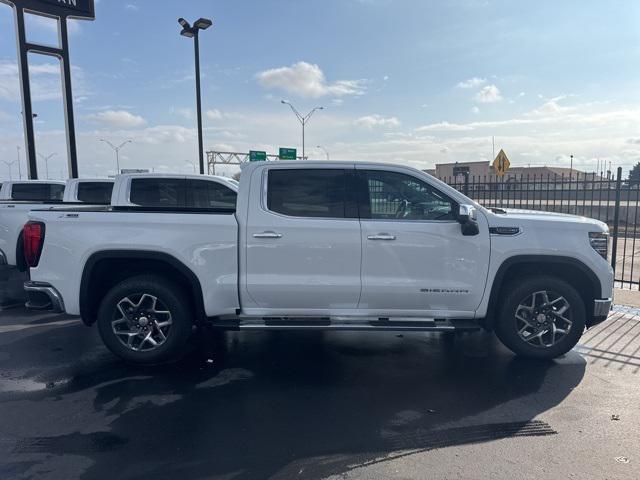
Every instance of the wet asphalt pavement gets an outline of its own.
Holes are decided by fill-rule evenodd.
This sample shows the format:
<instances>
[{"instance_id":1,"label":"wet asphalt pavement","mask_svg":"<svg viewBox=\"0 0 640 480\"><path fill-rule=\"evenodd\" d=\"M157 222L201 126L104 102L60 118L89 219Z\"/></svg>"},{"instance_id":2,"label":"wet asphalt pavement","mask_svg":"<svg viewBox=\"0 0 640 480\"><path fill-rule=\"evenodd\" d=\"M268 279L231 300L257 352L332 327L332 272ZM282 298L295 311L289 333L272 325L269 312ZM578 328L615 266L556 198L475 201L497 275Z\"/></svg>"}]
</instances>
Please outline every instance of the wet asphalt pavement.
<instances>
[{"instance_id":1,"label":"wet asphalt pavement","mask_svg":"<svg viewBox=\"0 0 640 480\"><path fill-rule=\"evenodd\" d=\"M216 334L203 332L190 355L177 364L149 368L131 367L118 360L103 347L97 333L70 317L32 314L16 309L0 312L0 479L108 479L425 478L588 478L640 479L640 320L635 311L620 312L605 325L586 333L583 345L563 358L550 363L517 359L488 334L476 333L457 337L423 334L281 332Z\"/></svg>"}]
</instances>

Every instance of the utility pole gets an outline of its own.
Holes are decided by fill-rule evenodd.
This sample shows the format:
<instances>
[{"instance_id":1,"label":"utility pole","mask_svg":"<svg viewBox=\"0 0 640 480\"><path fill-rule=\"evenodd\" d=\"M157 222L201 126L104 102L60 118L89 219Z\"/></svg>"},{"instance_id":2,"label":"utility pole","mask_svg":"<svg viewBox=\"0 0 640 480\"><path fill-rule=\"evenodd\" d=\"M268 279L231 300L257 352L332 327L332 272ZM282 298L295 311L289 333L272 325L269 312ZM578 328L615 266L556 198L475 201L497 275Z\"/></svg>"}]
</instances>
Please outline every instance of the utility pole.
<instances>
[{"instance_id":1,"label":"utility pole","mask_svg":"<svg viewBox=\"0 0 640 480\"><path fill-rule=\"evenodd\" d=\"M313 108L310 112L303 116L297 110L290 102L281 99L281 103L289 106L300 122L302 126L302 156L303 160L306 159L305 152L305 129L306 125L314 113L318 110L322 110L325 108L321 106Z\"/></svg>"}]
</instances>

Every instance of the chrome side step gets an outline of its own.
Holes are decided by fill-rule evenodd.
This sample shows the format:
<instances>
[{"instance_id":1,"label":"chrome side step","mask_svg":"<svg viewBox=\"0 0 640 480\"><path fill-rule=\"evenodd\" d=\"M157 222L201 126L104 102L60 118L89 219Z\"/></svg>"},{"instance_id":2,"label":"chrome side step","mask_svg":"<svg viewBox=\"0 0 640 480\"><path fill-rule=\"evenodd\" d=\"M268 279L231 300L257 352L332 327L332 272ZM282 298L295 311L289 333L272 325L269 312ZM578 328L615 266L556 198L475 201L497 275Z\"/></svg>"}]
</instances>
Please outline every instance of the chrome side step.
<instances>
[{"instance_id":1,"label":"chrome side step","mask_svg":"<svg viewBox=\"0 0 640 480\"><path fill-rule=\"evenodd\" d=\"M481 329L480 325L472 320L443 320L414 318L390 319L386 318L359 320L351 320L328 318L264 318L260 319L212 319L207 323L216 328L232 330L314 330L323 331L327 330L336 331L405 331L428 332L475 331Z\"/></svg>"}]
</instances>

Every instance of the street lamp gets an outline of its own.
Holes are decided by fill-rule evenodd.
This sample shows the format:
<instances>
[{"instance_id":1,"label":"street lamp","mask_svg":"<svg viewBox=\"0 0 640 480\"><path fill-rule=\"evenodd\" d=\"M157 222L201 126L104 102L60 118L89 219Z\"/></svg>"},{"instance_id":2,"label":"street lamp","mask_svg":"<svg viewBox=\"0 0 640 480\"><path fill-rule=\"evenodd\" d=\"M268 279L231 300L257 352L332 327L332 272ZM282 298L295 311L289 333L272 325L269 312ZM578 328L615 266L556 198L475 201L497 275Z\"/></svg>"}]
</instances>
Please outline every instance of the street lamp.
<instances>
[{"instance_id":1,"label":"street lamp","mask_svg":"<svg viewBox=\"0 0 640 480\"><path fill-rule=\"evenodd\" d=\"M21 168L20 157L20 146L17 146L17 153L18 157L17 160L19 175L19 179L22 180Z\"/></svg>"},{"instance_id":2,"label":"street lamp","mask_svg":"<svg viewBox=\"0 0 640 480\"><path fill-rule=\"evenodd\" d=\"M9 170L9 180L12 181L12 167L16 162L16 160L10 162L8 161L2 161L8 166Z\"/></svg>"},{"instance_id":3,"label":"street lamp","mask_svg":"<svg viewBox=\"0 0 640 480\"><path fill-rule=\"evenodd\" d=\"M48 162L52 157L56 155L56 153L53 153L47 156L46 156L42 154L38 153L38 156L40 156L40 158L44 160L45 164L45 168L46 178L48 181L49 177L48 166Z\"/></svg>"},{"instance_id":4,"label":"street lamp","mask_svg":"<svg viewBox=\"0 0 640 480\"><path fill-rule=\"evenodd\" d=\"M119 156L119 152L125 145L129 143L133 143L133 140L129 139L120 144L121 145L116 146L109 141L104 139L100 139L100 141L105 143L109 145L114 151L116 155L116 163L117 167L116 174L120 174Z\"/></svg>"},{"instance_id":5,"label":"street lamp","mask_svg":"<svg viewBox=\"0 0 640 480\"><path fill-rule=\"evenodd\" d=\"M204 157L202 115L201 101L200 68L199 39L199 31L207 29L213 25L210 19L201 18L194 22L193 28L184 18L179 18L178 22L182 27L181 35L190 38L194 38L195 60L196 92L197 113L198 131L200 174L205 174Z\"/></svg>"},{"instance_id":6,"label":"street lamp","mask_svg":"<svg viewBox=\"0 0 640 480\"><path fill-rule=\"evenodd\" d=\"M326 156L326 160L330 160L330 156L329 153L326 148L320 145L318 145L317 148L323 150Z\"/></svg>"},{"instance_id":7,"label":"street lamp","mask_svg":"<svg viewBox=\"0 0 640 480\"><path fill-rule=\"evenodd\" d=\"M302 126L302 158L305 159L305 127L307 123L313 114L318 110L322 110L325 108L321 106L313 108L310 112L303 116L297 110L290 102L281 99L281 103L289 106L300 122Z\"/></svg>"}]
</instances>

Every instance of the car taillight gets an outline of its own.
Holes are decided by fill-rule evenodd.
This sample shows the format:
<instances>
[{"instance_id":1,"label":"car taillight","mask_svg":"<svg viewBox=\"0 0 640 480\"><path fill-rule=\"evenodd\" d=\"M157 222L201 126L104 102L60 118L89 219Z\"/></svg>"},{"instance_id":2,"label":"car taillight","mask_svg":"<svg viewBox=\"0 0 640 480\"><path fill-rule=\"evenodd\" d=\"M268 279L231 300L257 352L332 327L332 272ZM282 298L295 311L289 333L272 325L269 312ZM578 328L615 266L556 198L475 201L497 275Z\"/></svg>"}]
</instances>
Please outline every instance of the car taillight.
<instances>
[{"instance_id":1,"label":"car taillight","mask_svg":"<svg viewBox=\"0 0 640 480\"><path fill-rule=\"evenodd\" d=\"M30 268L37 267L43 247L45 234L45 225L40 222L28 222L23 229L23 237L24 255L26 263Z\"/></svg>"}]
</instances>

